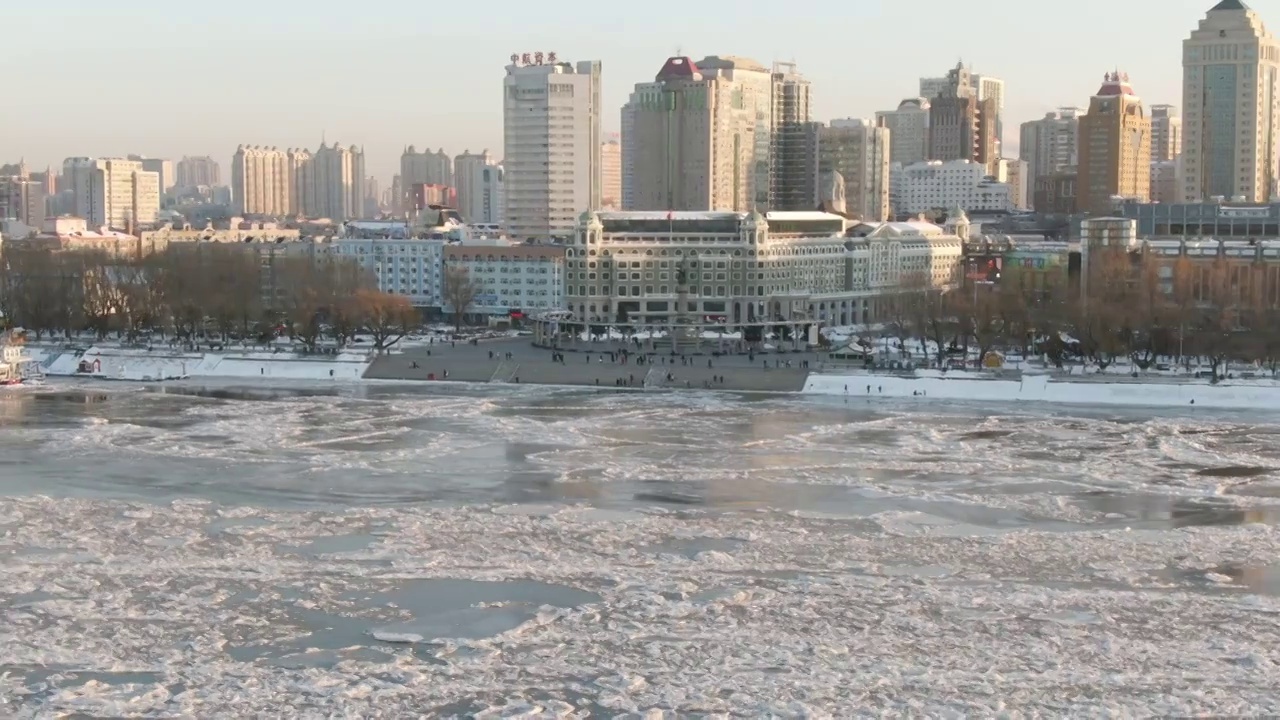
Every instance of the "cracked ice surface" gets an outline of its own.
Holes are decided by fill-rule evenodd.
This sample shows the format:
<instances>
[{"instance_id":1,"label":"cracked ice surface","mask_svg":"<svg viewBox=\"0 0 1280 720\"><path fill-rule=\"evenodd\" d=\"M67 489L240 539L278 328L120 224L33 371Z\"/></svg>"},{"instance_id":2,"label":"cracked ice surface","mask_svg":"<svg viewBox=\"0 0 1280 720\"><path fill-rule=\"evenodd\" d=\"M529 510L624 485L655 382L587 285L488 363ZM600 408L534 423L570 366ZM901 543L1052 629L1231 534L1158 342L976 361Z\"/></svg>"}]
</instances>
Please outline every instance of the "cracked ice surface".
<instances>
[{"instance_id":1,"label":"cracked ice surface","mask_svg":"<svg viewBox=\"0 0 1280 720\"><path fill-rule=\"evenodd\" d=\"M583 507L378 508L333 512L273 511L185 501L151 507L106 499L0 498L0 703L0 714L34 717L52 715L370 717L471 714L481 717L671 717L688 714L801 717L1267 714L1280 713L1280 602L1266 573L1280 552L1280 531L1268 525L1061 532L977 529L916 512L889 511L851 520L798 512L604 511Z\"/></svg>"}]
</instances>

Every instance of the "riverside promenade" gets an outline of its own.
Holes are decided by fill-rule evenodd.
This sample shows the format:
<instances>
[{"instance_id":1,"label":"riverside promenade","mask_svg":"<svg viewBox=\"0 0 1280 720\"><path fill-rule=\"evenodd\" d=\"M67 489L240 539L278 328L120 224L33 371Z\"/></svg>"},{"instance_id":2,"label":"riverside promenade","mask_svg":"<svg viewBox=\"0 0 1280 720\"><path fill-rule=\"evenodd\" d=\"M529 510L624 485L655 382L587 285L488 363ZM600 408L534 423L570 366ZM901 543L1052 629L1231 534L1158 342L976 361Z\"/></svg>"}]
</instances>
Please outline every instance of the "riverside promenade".
<instances>
[{"instance_id":1,"label":"riverside promenade","mask_svg":"<svg viewBox=\"0 0 1280 720\"><path fill-rule=\"evenodd\" d=\"M475 345L463 341L410 348L402 353L377 358L363 377L372 379L452 382L537 384L644 389L709 389L754 392L801 392L811 371L801 365L807 360L815 370L819 359L815 353L756 354L753 361L747 355L685 355L684 359L659 352L645 354L647 364L637 364L638 351L632 344L629 360L624 361L621 352L629 347L621 342L584 343L574 349L555 351L534 346L530 337L483 341ZM557 352L564 357L562 361L554 359Z\"/></svg>"}]
</instances>

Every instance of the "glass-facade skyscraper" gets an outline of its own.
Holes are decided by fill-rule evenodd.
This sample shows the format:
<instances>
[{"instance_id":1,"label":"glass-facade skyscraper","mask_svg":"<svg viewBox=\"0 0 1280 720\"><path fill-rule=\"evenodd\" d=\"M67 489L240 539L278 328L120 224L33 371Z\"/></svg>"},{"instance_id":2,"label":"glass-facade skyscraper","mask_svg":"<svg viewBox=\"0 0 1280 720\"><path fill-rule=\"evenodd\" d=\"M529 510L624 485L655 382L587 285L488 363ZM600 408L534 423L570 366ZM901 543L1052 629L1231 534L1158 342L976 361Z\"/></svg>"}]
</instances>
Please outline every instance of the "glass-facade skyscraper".
<instances>
[{"instance_id":1,"label":"glass-facade skyscraper","mask_svg":"<svg viewBox=\"0 0 1280 720\"><path fill-rule=\"evenodd\" d=\"M1277 194L1277 162L1280 157L1277 99L1277 84L1280 79L1280 47L1267 31L1260 17L1241 0L1221 0L1211 9L1183 45L1184 86L1183 91L1183 161L1180 181L1183 201L1196 202L1219 196L1228 201L1265 202Z\"/></svg>"}]
</instances>

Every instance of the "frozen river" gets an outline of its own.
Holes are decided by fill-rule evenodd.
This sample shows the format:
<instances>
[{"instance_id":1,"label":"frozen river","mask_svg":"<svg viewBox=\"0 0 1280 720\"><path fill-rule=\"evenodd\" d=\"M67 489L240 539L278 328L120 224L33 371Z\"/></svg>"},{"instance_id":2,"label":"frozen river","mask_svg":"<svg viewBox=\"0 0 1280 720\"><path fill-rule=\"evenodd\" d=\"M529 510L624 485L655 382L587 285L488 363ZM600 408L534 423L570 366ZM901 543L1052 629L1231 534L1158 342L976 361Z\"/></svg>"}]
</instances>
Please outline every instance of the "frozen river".
<instances>
[{"instance_id":1,"label":"frozen river","mask_svg":"<svg viewBox=\"0 0 1280 720\"><path fill-rule=\"evenodd\" d=\"M526 386L483 388L369 385L337 391L303 385L247 388L198 384L145 389L113 384L0 397L0 716L379 717L474 715L482 717L823 717L1162 714L1280 714L1280 415L1000 406L715 394L605 393Z\"/></svg>"}]
</instances>

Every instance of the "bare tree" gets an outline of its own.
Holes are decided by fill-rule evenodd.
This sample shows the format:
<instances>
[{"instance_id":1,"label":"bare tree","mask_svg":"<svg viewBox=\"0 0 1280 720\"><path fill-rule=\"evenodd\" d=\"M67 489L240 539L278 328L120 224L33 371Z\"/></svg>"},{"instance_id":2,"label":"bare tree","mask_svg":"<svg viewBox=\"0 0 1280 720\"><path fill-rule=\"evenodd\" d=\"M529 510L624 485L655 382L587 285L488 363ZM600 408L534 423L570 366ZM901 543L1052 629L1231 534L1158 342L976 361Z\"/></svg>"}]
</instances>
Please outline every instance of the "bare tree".
<instances>
[{"instance_id":1,"label":"bare tree","mask_svg":"<svg viewBox=\"0 0 1280 720\"><path fill-rule=\"evenodd\" d=\"M281 292L282 312L291 336L294 340L303 344L307 351L315 352L324 331L323 314L326 309L326 291L323 274L319 271L315 262L308 258L285 258L277 261L279 265L278 280Z\"/></svg>"},{"instance_id":2,"label":"bare tree","mask_svg":"<svg viewBox=\"0 0 1280 720\"><path fill-rule=\"evenodd\" d=\"M446 265L442 285L444 303L452 310L456 330L460 330L465 316L471 309L480 290L479 285L471 279L466 269L456 265Z\"/></svg>"},{"instance_id":3,"label":"bare tree","mask_svg":"<svg viewBox=\"0 0 1280 720\"><path fill-rule=\"evenodd\" d=\"M375 352L383 352L401 340L417 324L418 313L406 297L372 290L360 290L355 297L355 303L359 314L361 327L373 337Z\"/></svg>"}]
</instances>

